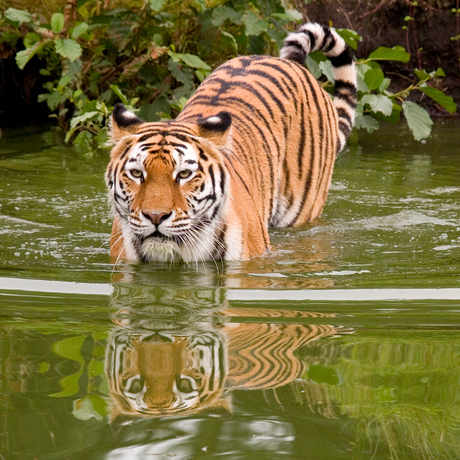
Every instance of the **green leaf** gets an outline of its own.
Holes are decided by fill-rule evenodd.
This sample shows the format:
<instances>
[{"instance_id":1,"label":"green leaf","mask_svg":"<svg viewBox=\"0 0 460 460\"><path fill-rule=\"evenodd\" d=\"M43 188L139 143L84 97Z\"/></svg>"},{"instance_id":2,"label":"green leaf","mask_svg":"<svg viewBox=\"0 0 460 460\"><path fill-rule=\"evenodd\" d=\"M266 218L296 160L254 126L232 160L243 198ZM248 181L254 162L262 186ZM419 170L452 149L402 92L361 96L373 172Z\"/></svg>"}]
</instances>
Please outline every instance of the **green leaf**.
<instances>
[{"instance_id":1,"label":"green leaf","mask_svg":"<svg viewBox=\"0 0 460 460\"><path fill-rule=\"evenodd\" d=\"M415 69L414 72L419 79L423 81L431 78L430 74L429 74L424 70L423 69L421 70Z\"/></svg>"},{"instance_id":2,"label":"green leaf","mask_svg":"<svg viewBox=\"0 0 460 460\"><path fill-rule=\"evenodd\" d=\"M355 119L355 127L359 129L366 129L370 134L374 131L379 128L379 122L372 117L368 115L364 115Z\"/></svg>"},{"instance_id":3,"label":"green leaf","mask_svg":"<svg viewBox=\"0 0 460 460\"><path fill-rule=\"evenodd\" d=\"M76 40L88 30L88 24L86 23L80 23L73 28L71 34L71 38L74 40Z\"/></svg>"},{"instance_id":4,"label":"green leaf","mask_svg":"<svg viewBox=\"0 0 460 460\"><path fill-rule=\"evenodd\" d=\"M30 33L26 34L23 40L24 45L26 48L30 48L36 44L40 42L40 37L35 33Z\"/></svg>"},{"instance_id":5,"label":"green leaf","mask_svg":"<svg viewBox=\"0 0 460 460\"><path fill-rule=\"evenodd\" d=\"M229 7L220 5L213 10L211 22L214 27L219 27L227 20L234 24L239 25L243 24L243 17L241 13Z\"/></svg>"},{"instance_id":6,"label":"green leaf","mask_svg":"<svg viewBox=\"0 0 460 460\"><path fill-rule=\"evenodd\" d=\"M75 81L81 78L82 64L82 60L78 59L74 61L69 61L67 68L63 70L63 75L67 75L71 80L71 81Z\"/></svg>"},{"instance_id":7,"label":"green leaf","mask_svg":"<svg viewBox=\"0 0 460 460\"><path fill-rule=\"evenodd\" d=\"M24 69L25 66L30 60L34 55L41 51L42 48L47 44L51 42L51 40L46 40L34 44L33 46L25 50L18 52L15 57L16 63L20 69Z\"/></svg>"},{"instance_id":8,"label":"green leaf","mask_svg":"<svg viewBox=\"0 0 460 460\"><path fill-rule=\"evenodd\" d=\"M401 106L393 102L393 106L391 114L388 116L383 115L381 112L377 112L373 113L373 117L380 121L382 121L394 124L398 122L400 119L400 114L402 110Z\"/></svg>"},{"instance_id":9,"label":"green leaf","mask_svg":"<svg viewBox=\"0 0 460 460\"><path fill-rule=\"evenodd\" d=\"M425 94L447 110L449 113L453 113L457 110L457 106L453 99L438 89L431 87L420 87L419 89L425 93Z\"/></svg>"},{"instance_id":10,"label":"green leaf","mask_svg":"<svg viewBox=\"0 0 460 460\"><path fill-rule=\"evenodd\" d=\"M10 7L4 13L4 17L8 19L9 21L18 22L21 24L25 22L30 22L33 18L31 13L30 13L26 10L20 10Z\"/></svg>"},{"instance_id":11,"label":"green leaf","mask_svg":"<svg viewBox=\"0 0 460 460\"><path fill-rule=\"evenodd\" d=\"M142 106L137 115L142 119L148 122L158 121L162 118L159 114L171 114L171 107L168 101L165 96L160 96L155 99L152 103Z\"/></svg>"},{"instance_id":12,"label":"green leaf","mask_svg":"<svg viewBox=\"0 0 460 460\"><path fill-rule=\"evenodd\" d=\"M358 42L362 40L361 36L356 32L354 30L348 29L337 29L336 31L353 50L357 50Z\"/></svg>"},{"instance_id":13,"label":"green leaf","mask_svg":"<svg viewBox=\"0 0 460 460\"><path fill-rule=\"evenodd\" d=\"M391 60L400 61L405 63L409 61L410 56L403 47L399 46L395 46L394 48L388 48L383 46L379 48L373 52L369 55L368 60Z\"/></svg>"},{"instance_id":14,"label":"green leaf","mask_svg":"<svg viewBox=\"0 0 460 460\"><path fill-rule=\"evenodd\" d=\"M288 23L296 21L296 18L292 15L288 13L271 13L269 17L274 18L281 22L283 25Z\"/></svg>"},{"instance_id":15,"label":"green leaf","mask_svg":"<svg viewBox=\"0 0 460 460\"><path fill-rule=\"evenodd\" d=\"M306 65L308 69L311 73L315 79L319 79L321 77L322 73L318 63L309 56L311 55L307 55L306 60Z\"/></svg>"},{"instance_id":16,"label":"green leaf","mask_svg":"<svg viewBox=\"0 0 460 460\"><path fill-rule=\"evenodd\" d=\"M65 39L57 38L55 41L56 52L65 58L67 58L71 61L73 61L80 57L82 53L82 49L78 42L72 39Z\"/></svg>"},{"instance_id":17,"label":"green leaf","mask_svg":"<svg viewBox=\"0 0 460 460\"><path fill-rule=\"evenodd\" d=\"M433 77L444 77L446 76L445 73L442 68L438 68L434 73ZM431 73L430 74L431 76Z\"/></svg>"},{"instance_id":18,"label":"green leaf","mask_svg":"<svg viewBox=\"0 0 460 460\"><path fill-rule=\"evenodd\" d=\"M211 70L211 67L200 59L198 56L190 54L182 54L181 58L184 63L189 66L195 68L207 70Z\"/></svg>"},{"instance_id":19,"label":"green leaf","mask_svg":"<svg viewBox=\"0 0 460 460\"><path fill-rule=\"evenodd\" d=\"M326 61L322 61L319 63L319 67L323 73L331 83L334 83L335 79L334 78L334 69L331 62L328 60Z\"/></svg>"},{"instance_id":20,"label":"green leaf","mask_svg":"<svg viewBox=\"0 0 460 460\"><path fill-rule=\"evenodd\" d=\"M405 117L409 127L413 134L415 140L420 140L429 137L433 123L427 111L415 103L408 101L404 101L402 105Z\"/></svg>"},{"instance_id":21,"label":"green leaf","mask_svg":"<svg viewBox=\"0 0 460 460\"><path fill-rule=\"evenodd\" d=\"M52 351L56 354L64 358L72 360L82 364L84 363L81 353L81 348L85 339L85 336L75 336L70 338L59 341L54 343L52 347Z\"/></svg>"},{"instance_id":22,"label":"green leaf","mask_svg":"<svg viewBox=\"0 0 460 460\"><path fill-rule=\"evenodd\" d=\"M181 66L171 58L168 62L168 68L175 79L181 83L183 83L186 87L191 88L193 85L193 79L192 70L189 68L184 68Z\"/></svg>"},{"instance_id":23,"label":"green leaf","mask_svg":"<svg viewBox=\"0 0 460 460\"><path fill-rule=\"evenodd\" d=\"M384 95L366 94L361 99L362 104L368 104L373 112L380 112L386 116L390 116L392 112L393 108L393 103L391 99Z\"/></svg>"},{"instance_id":24,"label":"green leaf","mask_svg":"<svg viewBox=\"0 0 460 460\"><path fill-rule=\"evenodd\" d=\"M87 154L91 154L93 150L92 146L93 136L90 132L85 130L78 133L76 137L73 141L73 145L75 146L76 150L82 153Z\"/></svg>"},{"instance_id":25,"label":"green leaf","mask_svg":"<svg viewBox=\"0 0 460 460\"><path fill-rule=\"evenodd\" d=\"M148 0L149 5L151 9L155 12L162 10L165 6L167 2L167 0Z\"/></svg>"},{"instance_id":26,"label":"green leaf","mask_svg":"<svg viewBox=\"0 0 460 460\"><path fill-rule=\"evenodd\" d=\"M392 81L388 78L384 78L382 82L379 86L378 90L382 93L388 88L391 82Z\"/></svg>"},{"instance_id":27,"label":"green leaf","mask_svg":"<svg viewBox=\"0 0 460 460\"><path fill-rule=\"evenodd\" d=\"M246 36L255 35L259 35L264 32L268 31L268 22L265 20L260 20L256 14L249 10L244 16L243 20L246 30Z\"/></svg>"},{"instance_id":28,"label":"green leaf","mask_svg":"<svg viewBox=\"0 0 460 460\"><path fill-rule=\"evenodd\" d=\"M364 77L364 82L370 90L375 90L379 88L379 87L382 83L384 79L384 74L382 70L378 69L370 68L366 73Z\"/></svg>"},{"instance_id":29,"label":"green leaf","mask_svg":"<svg viewBox=\"0 0 460 460\"><path fill-rule=\"evenodd\" d=\"M117 85L110 85L110 89L120 98L121 102L125 105L130 105L128 104L128 100L126 97L121 91Z\"/></svg>"},{"instance_id":30,"label":"green leaf","mask_svg":"<svg viewBox=\"0 0 460 460\"><path fill-rule=\"evenodd\" d=\"M53 90L48 96L46 100L48 106L51 111L55 111L61 103L66 98L59 91L55 90Z\"/></svg>"},{"instance_id":31,"label":"green leaf","mask_svg":"<svg viewBox=\"0 0 460 460\"><path fill-rule=\"evenodd\" d=\"M52 31L57 34L61 32L63 30L65 21L64 16L62 13L54 13L51 18L50 24L51 26Z\"/></svg>"},{"instance_id":32,"label":"green leaf","mask_svg":"<svg viewBox=\"0 0 460 460\"><path fill-rule=\"evenodd\" d=\"M70 122L70 127L73 128L77 127L78 125L83 124L88 121L94 120L99 114L99 112L95 111L90 111L92 112L87 112L81 115L72 118Z\"/></svg>"},{"instance_id":33,"label":"green leaf","mask_svg":"<svg viewBox=\"0 0 460 460\"><path fill-rule=\"evenodd\" d=\"M95 137L95 140L98 145L102 147L108 143L110 137L108 133L108 129L105 127L101 129Z\"/></svg>"}]
</instances>

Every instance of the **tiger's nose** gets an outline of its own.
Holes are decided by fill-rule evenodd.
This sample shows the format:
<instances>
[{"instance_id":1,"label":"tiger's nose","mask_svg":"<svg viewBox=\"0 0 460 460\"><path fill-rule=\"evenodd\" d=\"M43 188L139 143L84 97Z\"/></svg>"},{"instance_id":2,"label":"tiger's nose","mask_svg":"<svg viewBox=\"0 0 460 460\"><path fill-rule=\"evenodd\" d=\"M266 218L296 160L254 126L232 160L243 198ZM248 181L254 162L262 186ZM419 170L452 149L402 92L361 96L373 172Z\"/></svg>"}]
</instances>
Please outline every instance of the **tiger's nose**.
<instances>
[{"instance_id":1,"label":"tiger's nose","mask_svg":"<svg viewBox=\"0 0 460 460\"><path fill-rule=\"evenodd\" d=\"M142 212L146 218L147 217L153 224L158 225L169 217L171 216L172 212L166 213L168 212L161 212L159 213L146 211L142 211Z\"/></svg>"}]
</instances>

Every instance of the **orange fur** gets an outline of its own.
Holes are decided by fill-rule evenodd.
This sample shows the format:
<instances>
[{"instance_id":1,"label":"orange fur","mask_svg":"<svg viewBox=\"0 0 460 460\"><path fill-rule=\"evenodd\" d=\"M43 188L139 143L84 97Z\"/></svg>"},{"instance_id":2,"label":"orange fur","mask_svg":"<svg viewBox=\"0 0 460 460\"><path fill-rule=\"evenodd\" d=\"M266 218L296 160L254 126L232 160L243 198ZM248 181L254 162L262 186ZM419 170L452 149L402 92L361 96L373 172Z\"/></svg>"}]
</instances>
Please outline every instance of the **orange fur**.
<instances>
[{"instance_id":1,"label":"orange fur","mask_svg":"<svg viewBox=\"0 0 460 460\"><path fill-rule=\"evenodd\" d=\"M286 40L285 59L263 56L249 56L236 58L220 66L202 83L175 121L146 123L121 107L116 108L112 122L112 137L116 143L107 175L107 181L116 214L123 223L123 244L113 244L111 253L114 258L153 261L166 261L181 258L187 262L215 259L236 260L262 255L270 250L269 226L296 226L312 220L321 215L328 193L336 155L342 147L353 122L356 84L352 59L342 39L336 34L317 25L306 24L303 31ZM317 35L316 49L326 48L338 67L336 104L306 69L289 56L299 49L291 46L303 33ZM112 241L119 241L121 223L116 223L113 228ZM133 177L132 171L141 178Z\"/></svg>"}]
</instances>

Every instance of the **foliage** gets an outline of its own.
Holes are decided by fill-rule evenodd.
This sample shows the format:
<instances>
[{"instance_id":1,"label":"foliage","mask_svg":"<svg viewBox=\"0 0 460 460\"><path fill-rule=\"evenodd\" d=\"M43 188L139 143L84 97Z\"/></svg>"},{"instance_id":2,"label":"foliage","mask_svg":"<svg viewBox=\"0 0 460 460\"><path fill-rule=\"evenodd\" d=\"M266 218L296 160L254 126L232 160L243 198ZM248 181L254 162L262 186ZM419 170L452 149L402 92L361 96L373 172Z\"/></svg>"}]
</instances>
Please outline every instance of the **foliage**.
<instances>
[{"instance_id":1,"label":"foliage","mask_svg":"<svg viewBox=\"0 0 460 460\"><path fill-rule=\"evenodd\" d=\"M398 123L402 111L415 140L426 139L431 134L432 121L427 111L417 103L406 100L413 91L421 91L450 113L456 112L456 105L453 99L437 88L428 85L429 81L446 76L441 68L429 73L423 70L415 70L414 74L418 81L396 93L388 91L391 81L384 73L378 61L397 61L405 63L409 62L410 56L403 47L399 46L390 49L383 46L372 52L366 59L357 59L358 103L356 114L356 127L365 129L370 133L379 128L379 121ZM307 66L317 79L324 75L330 83L330 89L333 83L332 68L323 56L318 56L314 53L307 62ZM355 49L360 38L356 32L346 29L338 31L351 47Z\"/></svg>"},{"instance_id":2,"label":"foliage","mask_svg":"<svg viewBox=\"0 0 460 460\"><path fill-rule=\"evenodd\" d=\"M86 420L93 418L100 420L106 415L106 401L105 396L108 392L104 371L105 342L106 334L100 333L92 333L90 337L82 335L74 336L52 343L52 351L57 355L68 360L78 363L79 367L77 371L73 374L62 377L59 383L63 391L49 395L52 397L68 397L76 395L83 392L85 396L74 400L72 413L77 419ZM81 388L82 376L85 375L86 387ZM90 358L85 360L83 355Z\"/></svg>"},{"instance_id":3,"label":"foliage","mask_svg":"<svg viewBox=\"0 0 460 460\"><path fill-rule=\"evenodd\" d=\"M103 10L100 2L79 0L74 11L67 5L64 13L56 12L49 18L11 7L4 11L0 24L0 40L16 50L16 64L23 70L32 58L40 60L42 67L40 72L46 80L38 100L46 103L50 111L66 131L66 139L88 152L107 141L107 121L115 103L120 101L147 121L172 118L180 111L199 83L219 64L238 54L277 54L288 29L295 29L302 18L298 11L286 9L282 0L256 0L250 4L236 0L189 0L179 3L172 0L154 0L131 2L132 7ZM397 93L389 92L390 79L385 76L378 62L384 60L408 61L409 55L402 47L388 48L382 47L358 62L359 101L357 113L357 127L372 131L378 128L379 121L397 122L403 111L416 140L428 137L431 130L431 118L420 105L405 101L412 91L420 91L451 112L456 110L454 102L440 90L428 85L430 80L444 75L441 69L431 73L416 71L418 82ZM306 63L317 78L326 76L325 89L331 88L332 76L330 62L315 52ZM356 32L346 29L338 31L355 50L360 38Z\"/></svg>"}]
</instances>

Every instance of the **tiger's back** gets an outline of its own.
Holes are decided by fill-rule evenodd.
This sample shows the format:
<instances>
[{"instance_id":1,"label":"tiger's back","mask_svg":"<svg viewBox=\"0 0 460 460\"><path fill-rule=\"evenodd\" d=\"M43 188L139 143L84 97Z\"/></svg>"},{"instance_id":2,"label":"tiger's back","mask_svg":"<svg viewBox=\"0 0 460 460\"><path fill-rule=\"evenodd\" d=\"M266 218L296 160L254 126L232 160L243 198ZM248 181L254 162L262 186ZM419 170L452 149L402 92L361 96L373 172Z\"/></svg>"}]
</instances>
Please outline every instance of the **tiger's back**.
<instances>
[{"instance_id":1,"label":"tiger's back","mask_svg":"<svg viewBox=\"0 0 460 460\"><path fill-rule=\"evenodd\" d=\"M335 32L315 24L307 24L287 38L280 58L264 56L247 56L235 58L216 69L199 87L176 120L170 122L144 123L132 114L119 110L113 121L116 129L126 132L118 138L132 141L137 151L146 152L146 159L142 159L145 177L149 177L146 164L153 170L150 176L154 178L164 174L174 176L189 164L193 164L192 180L180 190L167 186L166 195L183 195L175 201L182 204L157 205L150 198L153 192L144 191L150 208L144 211L140 203L132 218L134 198L126 208L128 226L120 219L115 221L112 240L120 239L129 246L129 219L135 220L133 234L141 224L145 229L138 250L125 250L131 258L137 254L141 260L168 260L173 255L159 253L167 244L186 261L210 259L234 260L264 254L270 247L268 228L272 226L293 226L312 220L321 214L329 188L336 155L343 147L353 125L356 102L356 78L352 55L345 43ZM320 49L331 59L335 75L334 101L302 65L308 53ZM182 241L191 241L197 247L196 252L180 248ZM185 238L176 238L181 232L188 224L190 231ZM114 198L116 211L121 200L122 196ZM121 249L117 247L111 254L119 257ZM108 178L109 187L117 180ZM159 243L158 235L167 240ZM151 219L152 214L161 218ZM159 166L154 166L157 157Z\"/></svg>"},{"instance_id":2,"label":"tiger's back","mask_svg":"<svg viewBox=\"0 0 460 460\"><path fill-rule=\"evenodd\" d=\"M220 110L228 111L232 118L231 138L227 147L225 159L233 184L243 187L259 211L262 226L291 226L311 220L320 214L327 194L338 144L337 123L337 114L331 99L306 69L292 61L264 56L247 56L234 59L219 67L197 90L177 119L186 122L194 122L201 118L210 117Z\"/></svg>"}]
</instances>

